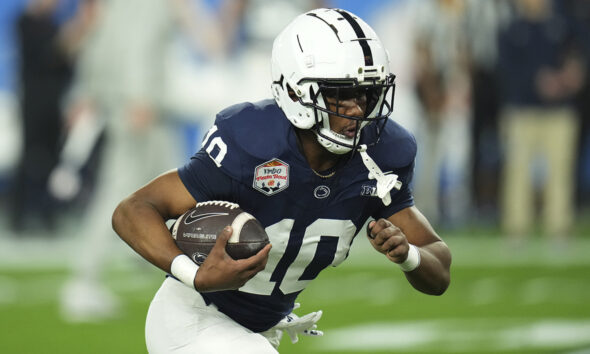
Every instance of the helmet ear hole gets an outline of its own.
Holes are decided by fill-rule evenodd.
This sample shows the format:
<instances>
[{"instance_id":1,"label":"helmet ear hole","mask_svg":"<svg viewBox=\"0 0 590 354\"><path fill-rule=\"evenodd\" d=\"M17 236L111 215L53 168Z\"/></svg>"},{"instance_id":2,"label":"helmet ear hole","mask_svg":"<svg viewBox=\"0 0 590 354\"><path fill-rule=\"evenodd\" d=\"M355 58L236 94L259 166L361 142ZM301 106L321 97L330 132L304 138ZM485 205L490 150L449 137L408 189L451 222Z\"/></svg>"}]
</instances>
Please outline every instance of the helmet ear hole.
<instances>
[{"instance_id":1,"label":"helmet ear hole","mask_svg":"<svg viewBox=\"0 0 590 354\"><path fill-rule=\"evenodd\" d=\"M291 87L289 84L286 84L287 91L289 96L293 102L297 102L298 101L298 97L295 92Z\"/></svg>"}]
</instances>

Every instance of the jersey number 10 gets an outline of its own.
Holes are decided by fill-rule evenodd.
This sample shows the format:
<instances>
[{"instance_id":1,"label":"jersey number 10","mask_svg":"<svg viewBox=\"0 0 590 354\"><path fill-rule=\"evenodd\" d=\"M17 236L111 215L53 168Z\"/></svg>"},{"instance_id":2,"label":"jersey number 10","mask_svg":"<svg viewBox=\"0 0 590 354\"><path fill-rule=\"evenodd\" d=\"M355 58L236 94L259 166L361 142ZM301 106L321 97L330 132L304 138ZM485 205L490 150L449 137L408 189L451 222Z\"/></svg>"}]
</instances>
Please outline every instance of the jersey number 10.
<instances>
[{"instance_id":1,"label":"jersey number 10","mask_svg":"<svg viewBox=\"0 0 590 354\"><path fill-rule=\"evenodd\" d=\"M259 273L242 287L240 291L262 295L270 295L277 285L283 294L289 294L303 290L311 280L315 279L321 270L330 265L335 266L339 265L346 257L350 248L356 229L355 225L349 220L317 219L302 232L293 231L294 219L284 219L279 222L266 228L267 233L273 246L265 269Z\"/></svg>"}]
</instances>

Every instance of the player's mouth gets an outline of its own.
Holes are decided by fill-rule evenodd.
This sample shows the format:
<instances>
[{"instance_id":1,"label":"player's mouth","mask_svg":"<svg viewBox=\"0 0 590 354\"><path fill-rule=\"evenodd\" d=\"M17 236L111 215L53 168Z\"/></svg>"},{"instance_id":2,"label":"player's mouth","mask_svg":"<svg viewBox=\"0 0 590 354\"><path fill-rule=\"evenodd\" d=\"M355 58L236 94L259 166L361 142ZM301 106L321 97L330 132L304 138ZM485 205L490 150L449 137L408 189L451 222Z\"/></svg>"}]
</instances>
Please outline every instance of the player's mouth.
<instances>
[{"instance_id":1,"label":"player's mouth","mask_svg":"<svg viewBox=\"0 0 590 354\"><path fill-rule=\"evenodd\" d=\"M356 121L355 124L349 126L344 128L345 129L341 130L340 134L350 139L353 139L355 136L357 132Z\"/></svg>"}]
</instances>

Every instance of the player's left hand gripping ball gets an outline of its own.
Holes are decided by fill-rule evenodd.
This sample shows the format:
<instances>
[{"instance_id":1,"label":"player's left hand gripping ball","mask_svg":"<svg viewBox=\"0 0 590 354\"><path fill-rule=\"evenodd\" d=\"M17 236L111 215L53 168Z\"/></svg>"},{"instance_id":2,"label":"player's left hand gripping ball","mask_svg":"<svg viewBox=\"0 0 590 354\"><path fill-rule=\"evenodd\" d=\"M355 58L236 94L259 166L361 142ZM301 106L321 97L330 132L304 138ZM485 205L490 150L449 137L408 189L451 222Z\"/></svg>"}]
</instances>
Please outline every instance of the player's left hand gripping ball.
<instances>
[{"instance_id":1,"label":"player's left hand gripping ball","mask_svg":"<svg viewBox=\"0 0 590 354\"><path fill-rule=\"evenodd\" d=\"M215 244L218 235L227 224L232 226L233 232L226 246L226 251L233 259L241 259L250 257L256 254L269 243L269 238L261 224L255 217L241 209L238 204L222 201L209 201L196 204L194 208L190 209L178 218L172 227L171 232L177 246L196 263L201 265Z\"/></svg>"}]
</instances>

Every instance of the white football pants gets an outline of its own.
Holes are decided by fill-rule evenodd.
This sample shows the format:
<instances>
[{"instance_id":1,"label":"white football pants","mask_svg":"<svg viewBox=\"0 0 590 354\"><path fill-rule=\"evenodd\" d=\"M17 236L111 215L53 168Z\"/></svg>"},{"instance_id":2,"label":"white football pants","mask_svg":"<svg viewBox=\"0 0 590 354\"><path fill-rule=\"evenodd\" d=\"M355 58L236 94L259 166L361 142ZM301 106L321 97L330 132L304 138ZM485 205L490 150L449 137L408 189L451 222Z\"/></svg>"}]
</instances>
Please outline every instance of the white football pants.
<instances>
[{"instance_id":1,"label":"white football pants","mask_svg":"<svg viewBox=\"0 0 590 354\"><path fill-rule=\"evenodd\" d=\"M147 349L150 354L191 354L195 353L204 354L248 354L278 354L276 350L265 337L242 326L221 312L212 304L207 306L201 295L195 290L172 278L168 277L163 283L151 303L148 311L145 330Z\"/></svg>"}]
</instances>

